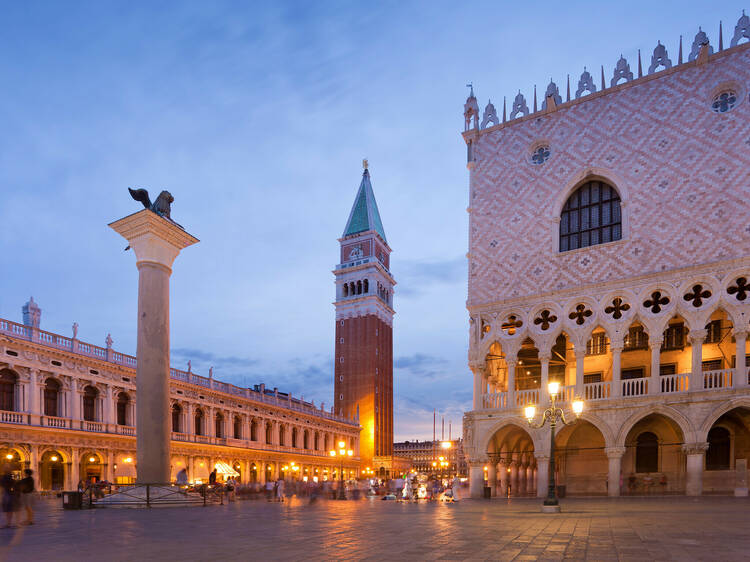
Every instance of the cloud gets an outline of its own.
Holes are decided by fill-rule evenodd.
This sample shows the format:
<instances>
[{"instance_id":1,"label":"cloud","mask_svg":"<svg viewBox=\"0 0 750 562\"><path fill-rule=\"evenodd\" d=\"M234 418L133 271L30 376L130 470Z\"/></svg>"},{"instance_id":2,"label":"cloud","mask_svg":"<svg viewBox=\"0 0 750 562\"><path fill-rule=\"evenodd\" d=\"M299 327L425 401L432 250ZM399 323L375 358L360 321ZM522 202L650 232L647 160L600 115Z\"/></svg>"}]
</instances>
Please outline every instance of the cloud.
<instances>
[{"instance_id":1,"label":"cloud","mask_svg":"<svg viewBox=\"0 0 750 562\"><path fill-rule=\"evenodd\" d=\"M399 280L399 288L398 292L400 296L411 296L424 290L425 286L458 284L465 281L467 273L466 257L459 257L451 259L438 261L409 261L400 265L394 273Z\"/></svg>"},{"instance_id":2,"label":"cloud","mask_svg":"<svg viewBox=\"0 0 750 562\"><path fill-rule=\"evenodd\" d=\"M171 356L176 356L186 361L190 359L193 363L202 364L207 364L216 368L227 367L250 367L259 363L260 359L247 358L232 356L224 356L203 350L188 348L179 348L171 350Z\"/></svg>"},{"instance_id":3,"label":"cloud","mask_svg":"<svg viewBox=\"0 0 750 562\"><path fill-rule=\"evenodd\" d=\"M445 366L448 365L448 361L442 358L418 352L409 356L403 356L395 359L394 364L395 370L400 370L409 371L411 375L430 379L435 378L445 373Z\"/></svg>"}]
</instances>

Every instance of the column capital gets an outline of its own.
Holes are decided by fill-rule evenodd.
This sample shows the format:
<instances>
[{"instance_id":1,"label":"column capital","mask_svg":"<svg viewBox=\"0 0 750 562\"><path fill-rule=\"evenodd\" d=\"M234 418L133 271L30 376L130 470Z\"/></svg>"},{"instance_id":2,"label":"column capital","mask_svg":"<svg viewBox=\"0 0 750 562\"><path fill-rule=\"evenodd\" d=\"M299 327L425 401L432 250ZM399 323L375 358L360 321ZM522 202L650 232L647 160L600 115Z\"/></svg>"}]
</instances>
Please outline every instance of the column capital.
<instances>
[{"instance_id":1,"label":"column capital","mask_svg":"<svg viewBox=\"0 0 750 562\"><path fill-rule=\"evenodd\" d=\"M682 445L682 451L687 455L692 455L703 454L708 448L709 444L706 442L698 442L694 443L687 443Z\"/></svg>"},{"instance_id":2,"label":"column capital","mask_svg":"<svg viewBox=\"0 0 750 562\"><path fill-rule=\"evenodd\" d=\"M649 334L648 340L649 348L653 350L656 346L660 349L662 344L664 340L664 336L660 333L661 334L653 335Z\"/></svg>"},{"instance_id":3,"label":"column capital","mask_svg":"<svg viewBox=\"0 0 750 562\"><path fill-rule=\"evenodd\" d=\"M544 462L548 462L549 460L549 454L545 452L536 452L535 450L534 455L535 459L536 458L538 464Z\"/></svg>"},{"instance_id":4,"label":"column capital","mask_svg":"<svg viewBox=\"0 0 750 562\"><path fill-rule=\"evenodd\" d=\"M626 447L609 447L605 449L605 453L609 459L616 458L620 458L624 455L626 451Z\"/></svg>"},{"instance_id":5,"label":"column capital","mask_svg":"<svg viewBox=\"0 0 750 562\"><path fill-rule=\"evenodd\" d=\"M621 340L618 341L610 340L610 352L613 353L620 353L623 351L624 347L624 342Z\"/></svg>"},{"instance_id":6,"label":"column capital","mask_svg":"<svg viewBox=\"0 0 750 562\"><path fill-rule=\"evenodd\" d=\"M506 355L505 360L507 366L510 367L516 367L518 363L518 361L517 356L510 356Z\"/></svg>"},{"instance_id":7,"label":"column capital","mask_svg":"<svg viewBox=\"0 0 750 562\"><path fill-rule=\"evenodd\" d=\"M702 343L707 336L707 329L694 329L689 331L688 336L689 340L693 343Z\"/></svg>"},{"instance_id":8,"label":"column capital","mask_svg":"<svg viewBox=\"0 0 750 562\"><path fill-rule=\"evenodd\" d=\"M733 328L732 332L733 336L737 339L746 339L748 334L748 330L739 328Z\"/></svg>"},{"instance_id":9,"label":"column capital","mask_svg":"<svg viewBox=\"0 0 750 562\"><path fill-rule=\"evenodd\" d=\"M540 350L538 353L538 357L541 363L542 362L549 362L551 358L551 351L547 350Z\"/></svg>"}]
</instances>

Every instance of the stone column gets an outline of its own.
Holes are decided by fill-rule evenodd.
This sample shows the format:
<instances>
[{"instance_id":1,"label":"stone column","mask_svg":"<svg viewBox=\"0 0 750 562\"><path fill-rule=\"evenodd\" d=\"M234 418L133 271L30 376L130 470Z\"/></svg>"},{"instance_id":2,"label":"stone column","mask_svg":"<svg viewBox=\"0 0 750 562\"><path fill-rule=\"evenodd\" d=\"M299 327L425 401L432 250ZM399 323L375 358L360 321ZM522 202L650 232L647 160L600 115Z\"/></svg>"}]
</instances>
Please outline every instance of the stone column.
<instances>
[{"instance_id":1,"label":"stone column","mask_svg":"<svg viewBox=\"0 0 750 562\"><path fill-rule=\"evenodd\" d=\"M575 392L578 397L583 397L584 383L584 360L586 353L585 343L583 346L580 346L574 350L576 362L576 376L575 385L576 389Z\"/></svg>"},{"instance_id":2,"label":"stone column","mask_svg":"<svg viewBox=\"0 0 750 562\"><path fill-rule=\"evenodd\" d=\"M735 370L733 380L733 388L739 388L747 386L746 351L746 344L747 332L736 329L733 331L736 342L736 350L735 355L736 359Z\"/></svg>"},{"instance_id":3,"label":"stone column","mask_svg":"<svg viewBox=\"0 0 750 562\"><path fill-rule=\"evenodd\" d=\"M498 466L498 470L499 486L500 490L498 495L507 496L508 474L507 470L508 466L505 462L500 462Z\"/></svg>"},{"instance_id":4,"label":"stone column","mask_svg":"<svg viewBox=\"0 0 750 562\"><path fill-rule=\"evenodd\" d=\"M541 408L543 404L546 405L549 401L548 382L549 384L549 364L551 355L549 351L544 352L540 351L539 354L539 358L541 365L541 378L540 399L540 403L536 405Z\"/></svg>"},{"instance_id":5,"label":"stone column","mask_svg":"<svg viewBox=\"0 0 750 562\"><path fill-rule=\"evenodd\" d=\"M653 336L649 335L649 344L651 352L651 356L650 377L648 383L648 394L659 394L661 390L660 385L660 352L663 341L663 334L658 334L658 336Z\"/></svg>"},{"instance_id":6,"label":"stone column","mask_svg":"<svg viewBox=\"0 0 750 562\"><path fill-rule=\"evenodd\" d=\"M105 476L106 480L110 482L114 482L114 453L111 449L107 451L107 463Z\"/></svg>"},{"instance_id":7,"label":"stone column","mask_svg":"<svg viewBox=\"0 0 750 562\"><path fill-rule=\"evenodd\" d=\"M604 449L608 459L608 465L607 492L609 497L615 497L620 495L621 467L621 463L622 457L627 450L623 447L612 447Z\"/></svg>"},{"instance_id":8,"label":"stone column","mask_svg":"<svg viewBox=\"0 0 750 562\"><path fill-rule=\"evenodd\" d=\"M469 476L470 498L482 498L484 485L484 463L478 462L469 462Z\"/></svg>"},{"instance_id":9,"label":"stone column","mask_svg":"<svg viewBox=\"0 0 750 562\"><path fill-rule=\"evenodd\" d=\"M40 391L38 383L39 373L37 369L30 369L29 378L29 393L28 406L27 410L30 416L29 425L40 425ZM31 467L36 473L36 466Z\"/></svg>"},{"instance_id":10,"label":"stone column","mask_svg":"<svg viewBox=\"0 0 750 562\"><path fill-rule=\"evenodd\" d=\"M78 448L72 448L70 461L69 463L69 477L70 483L69 490L76 490L78 482L80 479L80 456Z\"/></svg>"},{"instance_id":11,"label":"stone column","mask_svg":"<svg viewBox=\"0 0 750 562\"><path fill-rule=\"evenodd\" d=\"M534 471L531 460L527 466L526 471L526 485L525 489L527 493L533 491L534 481Z\"/></svg>"},{"instance_id":12,"label":"stone column","mask_svg":"<svg viewBox=\"0 0 750 562\"><path fill-rule=\"evenodd\" d=\"M515 374L517 363L517 357L512 357L506 356L507 374L507 388L506 386L508 408L516 408L515 393Z\"/></svg>"},{"instance_id":13,"label":"stone column","mask_svg":"<svg viewBox=\"0 0 750 562\"><path fill-rule=\"evenodd\" d=\"M518 496L518 460L514 459L515 460L511 460L509 464L510 471L508 479L509 495L514 496Z\"/></svg>"},{"instance_id":14,"label":"stone column","mask_svg":"<svg viewBox=\"0 0 750 562\"><path fill-rule=\"evenodd\" d=\"M265 485L267 481L266 476L266 465L265 461L256 463L257 470L258 480L261 485Z\"/></svg>"},{"instance_id":15,"label":"stone column","mask_svg":"<svg viewBox=\"0 0 750 562\"><path fill-rule=\"evenodd\" d=\"M491 496L494 497L496 496L497 480L497 466L491 459L488 465L487 476L487 486L489 486L491 490Z\"/></svg>"},{"instance_id":16,"label":"stone column","mask_svg":"<svg viewBox=\"0 0 750 562\"><path fill-rule=\"evenodd\" d=\"M612 357L612 373L611 396L614 397L620 397L622 393L621 374L621 354L623 347L623 342L610 342L610 349Z\"/></svg>"},{"instance_id":17,"label":"stone column","mask_svg":"<svg viewBox=\"0 0 750 562\"><path fill-rule=\"evenodd\" d=\"M80 430L81 408L81 395L78 388L78 380L73 378L71 381L70 400L71 405L70 414L72 420L72 427Z\"/></svg>"},{"instance_id":18,"label":"stone column","mask_svg":"<svg viewBox=\"0 0 750 562\"><path fill-rule=\"evenodd\" d=\"M686 455L686 470L687 474L686 483L686 496L698 496L702 494L702 479L704 467L704 460L705 452L708 447L708 443L690 443L682 446L682 450Z\"/></svg>"},{"instance_id":19,"label":"stone column","mask_svg":"<svg viewBox=\"0 0 750 562\"><path fill-rule=\"evenodd\" d=\"M32 444L30 448L29 463L28 469L29 467L33 472L32 476L34 480L35 490L39 491L40 487L40 470L39 463L40 465L39 449L38 445Z\"/></svg>"},{"instance_id":20,"label":"stone column","mask_svg":"<svg viewBox=\"0 0 750 562\"><path fill-rule=\"evenodd\" d=\"M698 391L703 390L702 349L703 343L707 335L707 330L703 329L691 330L689 333L689 338L691 345L691 376L689 386L689 391Z\"/></svg>"},{"instance_id":21,"label":"stone column","mask_svg":"<svg viewBox=\"0 0 750 562\"><path fill-rule=\"evenodd\" d=\"M478 410L483 408L482 375L483 377L482 369L479 367L472 368L474 380L473 391L473 409Z\"/></svg>"},{"instance_id":22,"label":"stone column","mask_svg":"<svg viewBox=\"0 0 750 562\"><path fill-rule=\"evenodd\" d=\"M537 490L536 494L538 498L543 498L547 496L548 489L549 467L549 456L542 453L535 453L535 455L537 466L536 488Z\"/></svg>"},{"instance_id":23,"label":"stone column","mask_svg":"<svg viewBox=\"0 0 750 562\"><path fill-rule=\"evenodd\" d=\"M108 426L114 423L113 416L113 394L111 385L106 385L106 387L103 398L103 415L102 420L106 427L107 426L106 430L109 431Z\"/></svg>"},{"instance_id":24,"label":"stone column","mask_svg":"<svg viewBox=\"0 0 750 562\"><path fill-rule=\"evenodd\" d=\"M183 429L186 434L190 436L189 439L194 441L194 435L195 431L194 424L194 411L193 404L189 402L185 404L184 413L185 417L185 421Z\"/></svg>"},{"instance_id":25,"label":"stone column","mask_svg":"<svg viewBox=\"0 0 750 562\"><path fill-rule=\"evenodd\" d=\"M193 456L189 456L188 459L188 480L189 482L193 482L195 477L195 457Z\"/></svg>"},{"instance_id":26,"label":"stone column","mask_svg":"<svg viewBox=\"0 0 750 562\"><path fill-rule=\"evenodd\" d=\"M136 256L139 275L138 297L136 394L139 402L136 423L138 482L170 482L170 442L169 381L170 358L169 337L169 280L173 263L181 250L199 241L171 221L149 210L145 209L110 224L113 229L127 239Z\"/></svg>"}]
</instances>

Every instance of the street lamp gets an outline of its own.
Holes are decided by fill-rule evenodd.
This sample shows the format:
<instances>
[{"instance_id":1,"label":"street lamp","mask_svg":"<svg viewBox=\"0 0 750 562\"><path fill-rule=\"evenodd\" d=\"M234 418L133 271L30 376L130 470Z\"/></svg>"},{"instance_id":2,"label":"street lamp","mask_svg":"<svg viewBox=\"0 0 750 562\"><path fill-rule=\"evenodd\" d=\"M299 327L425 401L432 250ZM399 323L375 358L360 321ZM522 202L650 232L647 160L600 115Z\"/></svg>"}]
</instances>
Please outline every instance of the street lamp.
<instances>
[{"instance_id":1,"label":"street lamp","mask_svg":"<svg viewBox=\"0 0 750 562\"><path fill-rule=\"evenodd\" d=\"M550 407L545 410L539 423L533 423L536 416L536 407L532 405L525 406L524 413L530 426L536 428L541 428L549 421L551 431L549 464L548 467L548 493L546 498L543 503L542 511L550 513L560 512L559 502L556 494L555 483L555 429L558 421L564 425L568 425L576 422L580 416L583 410L583 401L577 397L572 403L572 408L576 418L569 422L565 419L564 411L560 408L556 406L556 399L560 389L560 382L551 382L547 385L550 398Z\"/></svg>"},{"instance_id":2,"label":"street lamp","mask_svg":"<svg viewBox=\"0 0 750 562\"><path fill-rule=\"evenodd\" d=\"M334 449L330 450L330 456L335 458L339 456L340 462L340 482L338 498L336 499L345 500L346 498L344 489L343 466L344 458L353 456L353 451L350 449L346 450L346 445L344 441L338 441L338 450Z\"/></svg>"}]
</instances>

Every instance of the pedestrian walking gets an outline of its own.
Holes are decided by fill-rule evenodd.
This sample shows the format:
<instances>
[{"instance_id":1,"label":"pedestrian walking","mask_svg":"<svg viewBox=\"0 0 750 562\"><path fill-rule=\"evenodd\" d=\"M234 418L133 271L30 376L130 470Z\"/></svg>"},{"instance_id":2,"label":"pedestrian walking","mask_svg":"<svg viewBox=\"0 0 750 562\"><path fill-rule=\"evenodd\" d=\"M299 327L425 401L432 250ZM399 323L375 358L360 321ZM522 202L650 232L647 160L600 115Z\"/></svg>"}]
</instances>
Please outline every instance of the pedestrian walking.
<instances>
[{"instance_id":1,"label":"pedestrian walking","mask_svg":"<svg viewBox=\"0 0 750 562\"><path fill-rule=\"evenodd\" d=\"M10 528L14 527L13 522L13 515L16 508L16 495L17 491L15 485L10 469L6 466L4 469L4 473L0 479L0 485L2 488L2 500L1 500L3 512L5 513L6 523L2 528Z\"/></svg>"},{"instance_id":2,"label":"pedestrian walking","mask_svg":"<svg viewBox=\"0 0 750 562\"><path fill-rule=\"evenodd\" d=\"M234 477L230 476L226 483L226 489L228 497L228 501L234 501L235 497L235 491L237 483Z\"/></svg>"},{"instance_id":3,"label":"pedestrian walking","mask_svg":"<svg viewBox=\"0 0 750 562\"><path fill-rule=\"evenodd\" d=\"M284 499L284 489L285 483L283 479L279 479L276 484L276 492L277 500L283 503Z\"/></svg>"},{"instance_id":4,"label":"pedestrian walking","mask_svg":"<svg viewBox=\"0 0 750 562\"><path fill-rule=\"evenodd\" d=\"M31 525L34 523L33 518L33 494L35 490L33 475L33 471L30 469L24 469L25 476L18 484L20 505L25 511L26 515L26 519L22 524L27 525Z\"/></svg>"},{"instance_id":5,"label":"pedestrian walking","mask_svg":"<svg viewBox=\"0 0 750 562\"><path fill-rule=\"evenodd\" d=\"M217 476L217 471L215 467L211 473L210 472L209 479L209 485L214 485L216 484Z\"/></svg>"}]
</instances>

